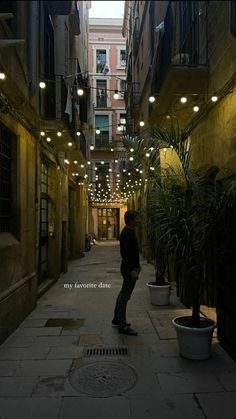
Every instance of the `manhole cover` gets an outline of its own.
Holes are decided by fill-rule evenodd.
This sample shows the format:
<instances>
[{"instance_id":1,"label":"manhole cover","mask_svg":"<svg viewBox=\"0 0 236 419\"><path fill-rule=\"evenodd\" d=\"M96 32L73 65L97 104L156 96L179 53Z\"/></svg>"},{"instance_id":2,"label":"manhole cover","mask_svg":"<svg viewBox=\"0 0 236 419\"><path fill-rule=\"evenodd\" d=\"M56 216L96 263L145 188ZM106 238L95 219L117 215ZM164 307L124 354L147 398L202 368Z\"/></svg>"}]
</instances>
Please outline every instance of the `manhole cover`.
<instances>
[{"instance_id":1,"label":"manhole cover","mask_svg":"<svg viewBox=\"0 0 236 419\"><path fill-rule=\"evenodd\" d=\"M93 397L99 397L103 398L118 395L127 391L134 387L137 382L137 374L133 368L121 362L113 363L115 362L107 362L97 362L86 365L72 372L69 378L71 384L75 390L84 393Z\"/></svg>"}]
</instances>

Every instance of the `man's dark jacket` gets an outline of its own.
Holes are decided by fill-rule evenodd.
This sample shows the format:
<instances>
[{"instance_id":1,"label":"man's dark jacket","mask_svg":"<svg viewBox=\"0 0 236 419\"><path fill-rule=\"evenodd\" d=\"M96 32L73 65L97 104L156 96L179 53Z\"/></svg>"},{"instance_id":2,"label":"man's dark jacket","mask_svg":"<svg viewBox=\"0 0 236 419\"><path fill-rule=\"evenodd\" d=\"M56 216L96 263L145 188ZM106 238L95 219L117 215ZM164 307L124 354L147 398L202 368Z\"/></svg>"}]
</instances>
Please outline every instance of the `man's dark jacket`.
<instances>
[{"instance_id":1,"label":"man's dark jacket","mask_svg":"<svg viewBox=\"0 0 236 419\"><path fill-rule=\"evenodd\" d=\"M139 269L140 264L139 257L139 252L138 241L135 232L135 230L125 226L120 235L120 251L122 259L121 268L121 272L130 272L135 269Z\"/></svg>"}]
</instances>

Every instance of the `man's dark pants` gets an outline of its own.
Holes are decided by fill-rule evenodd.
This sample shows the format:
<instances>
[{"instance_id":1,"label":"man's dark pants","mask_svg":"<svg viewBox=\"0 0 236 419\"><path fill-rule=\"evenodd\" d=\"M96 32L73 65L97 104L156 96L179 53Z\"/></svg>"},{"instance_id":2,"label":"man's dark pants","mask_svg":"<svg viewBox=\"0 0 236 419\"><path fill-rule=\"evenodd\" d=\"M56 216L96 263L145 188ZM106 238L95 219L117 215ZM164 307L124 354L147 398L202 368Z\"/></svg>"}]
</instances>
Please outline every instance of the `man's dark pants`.
<instances>
[{"instance_id":1,"label":"man's dark pants","mask_svg":"<svg viewBox=\"0 0 236 419\"><path fill-rule=\"evenodd\" d=\"M115 310L114 315L114 319L117 321L121 322L122 324L126 324L126 309L129 298L130 299L131 295L136 283L136 280L131 277L131 273L124 270L121 270L121 271L123 278L123 282L121 290L117 298Z\"/></svg>"}]
</instances>

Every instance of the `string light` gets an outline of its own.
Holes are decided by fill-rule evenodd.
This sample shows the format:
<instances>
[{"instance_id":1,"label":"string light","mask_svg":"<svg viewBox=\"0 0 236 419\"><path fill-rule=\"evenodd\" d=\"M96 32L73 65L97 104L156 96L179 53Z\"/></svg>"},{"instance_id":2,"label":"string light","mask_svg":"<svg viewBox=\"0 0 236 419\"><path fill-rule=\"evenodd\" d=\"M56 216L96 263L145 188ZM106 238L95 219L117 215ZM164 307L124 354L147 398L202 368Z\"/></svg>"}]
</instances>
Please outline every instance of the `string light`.
<instances>
[{"instance_id":1,"label":"string light","mask_svg":"<svg viewBox=\"0 0 236 419\"><path fill-rule=\"evenodd\" d=\"M183 98L182 96L180 100L181 102L182 103L186 103L187 101L187 99L184 95Z\"/></svg>"},{"instance_id":2,"label":"string light","mask_svg":"<svg viewBox=\"0 0 236 419\"><path fill-rule=\"evenodd\" d=\"M74 164L77 164L79 162L76 160L74 160Z\"/></svg>"},{"instance_id":3,"label":"string light","mask_svg":"<svg viewBox=\"0 0 236 419\"><path fill-rule=\"evenodd\" d=\"M47 142L51 142L51 138L49 137L47 137L46 140Z\"/></svg>"},{"instance_id":4,"label":"string light","mask_svg":"<svg viewBox=\"0 0 236 419\"><path fill-rule=\"evenodd\" d=\"M43 131L41 131L40 134L41 136L45 136L45 132Z\"/></svg>"},{"instance_id":5,"label":"string light","mask_svg":"<svg viewBox=\"0 0 236 419\"><path fill-rule=\"evenodd\" d=\"M200 108L198 107L200 106L194 106L193 108L194 112L198 112Z\"/></svg>"},{"instance_id":6,"label":"string light","mask_svg":"<svg viewBox=\"0 0 236 419\"><path fill-rule=\"evenodd\" d=\"M150 96L149 99L150 104L151 103L155 102L155 97L154 96Z\"/></svg>"},{"instance_id":7,"label":"string light","mask_svg":"<svg viewBox=\"0 0 236 419\"><path fill-rule=\"evenodd\" d=\"M119 99L119 97L118 90L115 90L114 93L113 97L115 100Z\"/></svg>"},{"instance_id":8,"label":"string light","mask_svg":"<svg viewBox=\"0 0 236 419\"><path fill-rule=\"evenodd\" d=\"M59 137L63 136L62 135L62 134L59 130L57 133L58 138Z\"/></svg>"},{"instance_id":9,"label":"string light","mask_svg":"<svg viewBox=\"0 0 236 419\"><path fill-rule=\"evenodd\" d=\"M214 94L211 98L212 102L216 102L218 99L219 98L215 95Z\"/></svg>"},{"instance_id":10,"label":"string light","mask_svg":"<svg viewBox=\"0 0 236 419\"><path fill-rule=\"evenodd\" d=\"M82 96L84 93L83 89L79 88L77 90L77 94L80 96Z\"/></svg>"}]
</instances>

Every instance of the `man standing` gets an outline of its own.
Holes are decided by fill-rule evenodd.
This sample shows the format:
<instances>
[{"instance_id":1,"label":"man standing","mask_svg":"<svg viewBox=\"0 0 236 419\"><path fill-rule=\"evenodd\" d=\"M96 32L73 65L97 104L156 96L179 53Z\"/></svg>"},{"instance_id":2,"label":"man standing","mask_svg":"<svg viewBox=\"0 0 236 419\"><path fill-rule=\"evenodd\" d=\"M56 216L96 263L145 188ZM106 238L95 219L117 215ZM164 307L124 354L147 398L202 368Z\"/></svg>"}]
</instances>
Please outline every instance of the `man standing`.
<instances>
[{"instance_id":1,"label":"man standing","mask_svg":"<svg viewBox=\"0 0 236 419\"><path fill-rule=\"evenodd\" d=\"M139 215L137 211L130 210L125 213L124 219L126 224L120 235L120 251L122 259L121 266L121 273L123 277L123 282L121 290L117 298L114 314L114 319L112 320L112 324L119 327L119 332L127 335L136 336L137 332L130 328L130 324L127 324L126 319L126 311L127 303L130 298L140 272L139 253L138 243L134 228L139 224Z\"/></svg>"}]
</instances>

